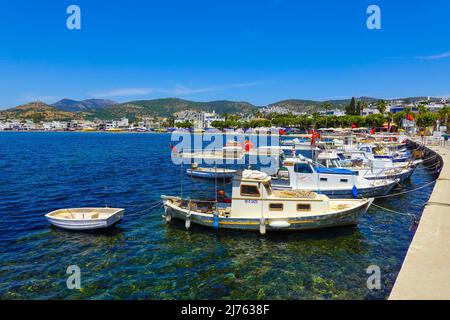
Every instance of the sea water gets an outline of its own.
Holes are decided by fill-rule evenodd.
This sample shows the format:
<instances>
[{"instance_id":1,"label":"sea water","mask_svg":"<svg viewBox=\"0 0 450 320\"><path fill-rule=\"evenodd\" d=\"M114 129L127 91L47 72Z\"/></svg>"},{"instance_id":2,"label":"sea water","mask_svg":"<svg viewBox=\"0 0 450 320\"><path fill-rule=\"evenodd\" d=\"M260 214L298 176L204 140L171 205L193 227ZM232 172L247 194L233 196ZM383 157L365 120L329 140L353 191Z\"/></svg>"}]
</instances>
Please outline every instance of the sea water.
<instances>
[{"instance_id":1,"label":"sea water","mask_svg":"<svg viewBox=\"0 0 450 320\"><path fill-rule=\"evenodd\" d=\"M262 237L257 233L209 229L193 226L188 232L181 221L166 225L161 216L163 211L157 202L162 194L207 197L214 197L214 182L188 178L170 159L170 134L53 133L0 133L0 299L387 299L392 288L414 233L411 215L419 218L434 185L416 192L376 201L378 205L400 212L396 213L373 207L362 218L358 226L294 233L270 233ZM126 208L125 217L121 223L108 231L83 233L60 230L49 225L43 215L59 208L105 206ZM424 169L419 167L410 180L404 183L400 191L414 189L435 179ZM81 290L67 289L67 267L77 265L81 272ZM368 267L379 266L381 273L381 289L368 290ZM180 189L181 176L184 184Z\"/></svg>"}]
</instances>

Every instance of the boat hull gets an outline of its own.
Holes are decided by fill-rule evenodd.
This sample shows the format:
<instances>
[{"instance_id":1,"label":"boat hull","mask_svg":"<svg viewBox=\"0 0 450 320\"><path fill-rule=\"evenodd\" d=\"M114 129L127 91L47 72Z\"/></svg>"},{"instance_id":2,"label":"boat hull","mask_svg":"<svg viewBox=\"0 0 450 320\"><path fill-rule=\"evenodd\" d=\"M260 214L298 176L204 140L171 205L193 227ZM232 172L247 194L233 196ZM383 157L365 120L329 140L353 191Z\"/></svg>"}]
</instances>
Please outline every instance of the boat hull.
<instances>
[{"instance_id":1,"label":"boat hull","mask_svg":"<svg viewBox=\"0 0 450 320\"><path fill-rule=\"evenodd\" d=\"M374 186L374 187L358 189L358 197L363 198L369 198L386 195L391 192L393 188L397 185L397 182L394 182L387 185ZM331 198L352 198L354 197L352 189L322 189L318 190L309 190L320 194L324 194ZM280 184L272 183L272 188L276 190L293 190L289 185L284 185Z\"/></svg>"},{"instance_id":2,"label":"boat hull","mask_svg":"<svg viewBox=\"0 0 450 320\"><path fill-rule=\"evenodd\" d=\"M373 201L373 199L369 199L362 205L354 208L324 215L308 216L302 217L268 218L264 219L265 229L268 231L298 231L319 229L355 225L357 224L359 219L368 209ZM191 223L202 226L214 228L214 219L213 215L204 214L193 212L189 215L187 211L176 206L166 200L164 202L166 221L168 215L173 219L185 221L189 219ZM261 219L255 218L244 218L218 217L218 229L229 229L251 231L260 231L261 223Z\"/></svg>"},{"instance_id":3,"label":"boat hull","mask_svg":"<svg viewBox=\"0 0 450 320\"><path fill-rule=\"evenodd\" d=\"M405 181L411 177L415 170L415 168L404 172L403 172L396 174L386 176L380 175L361 175L366 179L370 180L389 179L398 179L399 181L399 183L401 183Z\"/></svg>"},{"instance_id":4,"label":"boat hull","mask_svg":"<svg viewBox=\"0 0 450 320\"><path fill-rule=\"evenodd\" d=\"M232 179L234 175L234 173L226 172L207 172L189 169L186 171L187 175L198 178L209 179Z\"/></svg>"}]
</instances>

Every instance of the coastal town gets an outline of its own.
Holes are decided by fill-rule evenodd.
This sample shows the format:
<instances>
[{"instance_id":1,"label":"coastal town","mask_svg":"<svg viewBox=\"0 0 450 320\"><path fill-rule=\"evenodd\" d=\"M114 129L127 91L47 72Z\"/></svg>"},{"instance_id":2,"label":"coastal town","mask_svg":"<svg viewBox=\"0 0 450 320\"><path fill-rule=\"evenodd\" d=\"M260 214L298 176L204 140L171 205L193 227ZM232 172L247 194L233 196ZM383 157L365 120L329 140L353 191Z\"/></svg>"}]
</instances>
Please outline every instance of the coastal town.
<instances>
[{"instance_id":1,"label":"coastal town","mask_svg":"<svg viewBox=\"0 0 450 320\"><path fill-rule=\"evenodd\" d=\"M214 111L208 112L200 110L187 109L176 112L169 116L122 117L108 120L95 118L87 119L42 120L38 110L29 118L16 118L0 113L0 131L33 131L104 132L169 132L179 129L188 129L192 131L201 131L211 129L239 129L280 127L303 128L307 129L314 125L318 127L342 127L348 125L381 127L388 122L396 123L398 127L408 128L432 126L437 120L442 125L447 125L449 110L447 98L429 98L409 102L402 100L379 100L375 102L369 103L353 98L346 108L333 108L330 103L324 103L312 112L299 111L285 106L273 105L259 107L251 112L221 113ZM33 104L40 105L40 101Z\"/></svg>"}]
</instances>

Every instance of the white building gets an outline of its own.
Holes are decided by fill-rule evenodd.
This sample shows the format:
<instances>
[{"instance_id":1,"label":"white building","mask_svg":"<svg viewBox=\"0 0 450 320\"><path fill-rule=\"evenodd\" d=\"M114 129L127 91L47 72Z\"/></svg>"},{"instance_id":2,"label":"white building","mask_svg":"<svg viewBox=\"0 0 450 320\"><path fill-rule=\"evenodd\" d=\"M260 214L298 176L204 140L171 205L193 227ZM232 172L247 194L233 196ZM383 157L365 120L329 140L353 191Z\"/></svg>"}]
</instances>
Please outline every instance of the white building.
<instances>
[{"instance_id":1,"label":"white building","mask_svg":"<svg viewBox=\"0 0 450 320\"><path fill-rule=\"evenodd\" d=\"M317 113L322 116L345 116L345 111L337 109L332 109L334 110L321 110Z\"/></svg>"},{"instance_id":2,"label":"white building","mask_svg":"<svg viewBox=\"0 0 450 320\"><path fill-rule=\"evenodd\" d=\"M194 129L212 128L212 122L217 121L225 121L222 117L214 111L210 113L193 111L191 110L184 110L174 114L175 119L174 122L176 127L180 123L189 122L192 124Z\"/></svg>"},{"instance_id":3,"label":"white building","mask_svg":"<svg viewBox=\"0 0 450 320\"><path fill-rule=\"evenodd\" d=\"M378 114L380 113L378 109L376 108L366 108L362 110L362 115L365 116L371 115Z\"/></svg>"},{"instance_id":4,"label":"white building","mask_svg":"<svg viewBox=\"0 0 450 320\"><path fill-rule=\"evenodd\" d=\"M53 121L49 122L45 122L41 125L43 125L43 129L47 131L62 131L67 129L68 127L68 123L66 122L56 121Z\"/></svg>"},{"instance_id":5,"label":"white building","mask_svg":"<svg viewBox=\"0 0 450 320\"><path fill-rule=\"evenodd\" d=\"M105 128L106 130L111 129L116 129L120 128L121 129L125 129L129 127L129 121L128 119L124 117L123 119L117 120L106 121L105 124Z\"/></svg>"},{"instance_id":6,"label":"white building","mask_svg":"<svg viewBox=\"0 0 450 320\"><path fill-rule=\"evenodd\" d=\"M276 114L291 114L295 116L304 115L308 114L305 112L301 112L293 111L285 107L277 106L267 106L265 107L260 109L261 113L265 114L265 115L273 113Z\"/></svg>"},{"instance_id":7,"label":"white building","mask_svg":"<svg viewBox=\"0 0 450 320\"><path fill-rule=\"evenodd\" d=\"M214 111L211 113L202 113L203 121L203 128L212 128L212 122L217 121L224 121L225 119L219 115Z\"/></svg>"},{"instance_id":8,"label":"white building","mask_svg":"<svg viewBox=\"0 0 450 320\"><path fill-rule=\"evenodd\" d=\"M438 111L444 107L446 105L443 103L431 103L425 106L429 109L428 110L433 112Z\"/></svg>"}]
</instances>

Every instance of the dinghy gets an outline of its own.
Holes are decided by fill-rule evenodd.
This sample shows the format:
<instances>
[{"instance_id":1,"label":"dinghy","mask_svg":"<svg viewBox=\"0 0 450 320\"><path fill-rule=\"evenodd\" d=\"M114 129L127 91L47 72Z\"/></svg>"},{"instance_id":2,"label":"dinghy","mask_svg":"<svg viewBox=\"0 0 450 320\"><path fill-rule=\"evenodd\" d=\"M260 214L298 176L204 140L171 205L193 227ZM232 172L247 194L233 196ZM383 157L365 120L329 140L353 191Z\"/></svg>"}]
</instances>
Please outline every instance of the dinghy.
<instances>
[{"instance_id":1,"label":"dinghy","mask_svg":"<svg viewBox=\"0 0 450 320\"><path fill-rule=\"evenodd\" d=\"M55 226L60 228L72 230L90 230L107 228L119 222L124 217L124 209L114 208L73 208L71 209L63 209L54 211L47 214L45 216L48 221Z\"/></svg>"},{"instance_id":2,"label":"dinghy","mask_svg":"<svg viewBox=\"0 0 450 320\"><path fill-rule=\"evenodd\" d=\"M187 200L174 196L162 196L165 210L164 218L168 224L173 219L184 220L186 228L190 228L191 223L218 229L235 229L251 231L259 231L262 235L269 231L293 231L353 225L357 224L359 217L366 212L372 203L374 199L330 199L326 195L305 191L278 191L272 190L271 179L267 174L257 171L245 170L240 178L233 181L232 197L231 204L223 203L217 203L213 201Z\"/></svg>"},{"instance_id":3,"label":"dinghy","mask_svg":"<svg viewBox=\"0 0 450 320\"><path fill-rule=\"evenodd\" d=\"M197 164L193 164L191 168L186 171L187 175L198 178L211 179L232 179L234 174L236 173L236 170L229 169L223 168L214 168L198 167L198 165Z\"/></svg>"}]
</instances>

